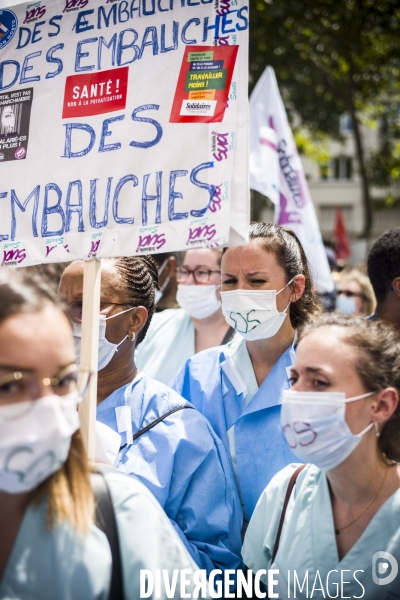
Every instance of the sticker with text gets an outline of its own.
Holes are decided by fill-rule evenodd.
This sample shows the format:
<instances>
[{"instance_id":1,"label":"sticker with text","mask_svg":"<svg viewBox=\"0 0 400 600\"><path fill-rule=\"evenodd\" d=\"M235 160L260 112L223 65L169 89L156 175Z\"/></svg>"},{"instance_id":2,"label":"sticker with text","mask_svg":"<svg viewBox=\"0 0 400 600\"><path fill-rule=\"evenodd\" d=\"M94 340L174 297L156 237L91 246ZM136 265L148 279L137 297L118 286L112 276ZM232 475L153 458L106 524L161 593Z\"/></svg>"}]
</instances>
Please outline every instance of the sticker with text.
<instances>
[{"instance_id":1,"label":"sticker with text","mask_svg":"<svg viewBox=\"0 0 400 600\"><path fill-rule=\"evenodd\" d=\"M238 46L231 45L222 47L208 46L186 46L177 85L170 118L171 123L199 122L203 123L212 122L221 122L224 117L234 67L238 50Z\"/></svg>"},{"instance_id":2,"label":"sticker with text","mask_svg":"<svg viewBox=\"0 0 400 600\"><path fill-rule=\"evenodd\" d=\"M95 115L117 111L125 109L126 104L129 66L90 74L73 75L66 78L62 119Z\"/></svg>"}]
</instances>

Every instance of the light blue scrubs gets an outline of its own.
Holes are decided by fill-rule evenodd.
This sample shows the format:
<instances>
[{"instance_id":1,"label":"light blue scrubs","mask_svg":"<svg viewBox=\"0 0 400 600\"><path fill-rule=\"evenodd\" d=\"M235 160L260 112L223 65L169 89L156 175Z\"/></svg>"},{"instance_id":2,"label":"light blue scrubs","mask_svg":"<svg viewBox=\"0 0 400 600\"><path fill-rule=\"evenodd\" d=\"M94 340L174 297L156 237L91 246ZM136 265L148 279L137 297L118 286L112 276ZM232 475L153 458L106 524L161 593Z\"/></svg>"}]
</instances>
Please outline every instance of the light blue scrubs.
<instances>
[{"instance_id":1,"label":"light blue scrubs","mask_svg":"<svg viewBox=\"0 0 400 600\"><path fill-rule=\"evenodd\" d=\"M240 565L242 515L232 468L221 441L216 436L207 420L198 411L188 408L174 413L120 451L114 465L127 475L136 475L150 490L162 506L178 534L199 567L209 572L214 569L238 569ZM117 432L116 407L129 406L133 434L172 409L189 403L165 385L141 373L133 382L117 390L97 406L97 419ZM127 440L127 433L120 431L123 446Z\"/></svg>"},{"instance_id":2,"label":"light blue scrubs","mask_svg":"<svg viewBox=\"0 0 400 600\"><path fill-rule=\"evenodd\" d=\"M234 435L237 472L245 514L250 518L259 497L273 476L288 464L298 459L293 454L283 434L280 421L281 391L290 387L287 370L292 364L293 351L292 347L288 348L279 359L249 403L246 406L246 396L232 377L227 375L226 363L230 360L229 345L203 351L189 359L171 383L171 387L188 400L206 417L230 454L228 431L234 424Z\"/></svg>"},{"instance_id":3,"label":"light blue scrubs","mask_svg":"<svg viewBox=\"0 0 400 600\"><path fill-rule=\"evenodd\" d=\"M298 477L287 508L278 551L273 566L271 560L285 496L290 477L298 464L287 467L275 476L261 496L247 530L242 553L246 566L256 572L261 569L275 569L280 572L274 576L279 583L273 590L281 600L295 597L300 599L311 598L319 600L323 598L362 598L366 600L395 600L400 598L400 573L391 582L383 583L383 578L394 572L396 560L400 567L400 490L396 491L376 513L358 540L344 557L339 561L335 536L329 488L325 473L313 465L307 465ZM374 563L374 555L378 552L389 552L395 564L380 572L379 563L388 562L388 557L378 557ZM260 579L267 585L265 573ZM372 572L380 583L374 582Z\"/></svg>"},{"instance_id":4,"label":"light blue scrubs","mask_svg":"<svg viewBox=\"0 0 400 600\"><path fill-rule=\"evenodd\" d=\"M195 354L195 330L190 315L183 310L184 309L167 309L159 313L154 314L145 338L135 350L135 362L139 369L151 377L167 385L172 378L185 363L187 359Z\"/></svg>"},{"instance_id":5,"label":"light blue scrubs","mask_svg":"<svg viewBox=\"0 0 400 600\"><path fill-rule=\"evenodd\" d=\"M30 504L26 511L0 584L0 600L107 600L111 574L111 552L106 536L94 524L87 535L77 534L67 522L49 529L46 520L46 498L38 505ZM125 477L114 469L103 469L113 502L119 538L125 600L137 600L140 596L140 568L152 571L167 569L171 581L174 569L193 569L197 568L158 503L142 483L133 477ZM161 598L167 600L165 588L161 585Z\"/></svg>"}]
</instances>

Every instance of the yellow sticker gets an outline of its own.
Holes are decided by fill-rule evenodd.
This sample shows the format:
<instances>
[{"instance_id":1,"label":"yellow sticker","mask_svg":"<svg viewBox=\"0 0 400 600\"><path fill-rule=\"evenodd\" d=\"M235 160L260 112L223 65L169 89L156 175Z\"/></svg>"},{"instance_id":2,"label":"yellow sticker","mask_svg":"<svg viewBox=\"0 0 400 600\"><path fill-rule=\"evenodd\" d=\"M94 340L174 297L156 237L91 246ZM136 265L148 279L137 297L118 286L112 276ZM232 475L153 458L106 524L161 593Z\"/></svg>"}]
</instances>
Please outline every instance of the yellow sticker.
<instances>
[{"instance_id":1,"label":"yellow sticker","mask_svg":"<svg viewBox=\"0 0 400 600\"><path fill-rule=\"evenodd\" d=\"M192 100L211 100L215 99L215 95L216 91L217 90L213 89L209 90L189 91L189 99Z\"/></svg>"}]
</instances>

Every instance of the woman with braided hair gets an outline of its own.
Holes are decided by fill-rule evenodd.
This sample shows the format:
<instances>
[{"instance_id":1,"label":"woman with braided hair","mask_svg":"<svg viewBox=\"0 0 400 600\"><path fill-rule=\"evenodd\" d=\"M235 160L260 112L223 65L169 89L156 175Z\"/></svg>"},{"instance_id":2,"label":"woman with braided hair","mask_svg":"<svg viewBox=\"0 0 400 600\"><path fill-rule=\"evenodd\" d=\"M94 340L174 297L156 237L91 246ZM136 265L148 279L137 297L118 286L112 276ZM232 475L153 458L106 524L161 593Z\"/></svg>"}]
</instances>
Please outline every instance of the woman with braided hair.
<instances>
[{"instance_id":1,"label":"woman with braided hair","mask_svg":"<svg viewBox=\"0 0 400 600\"><path fill-rule=\"evenodd\" d=\"M312 279L304 251L298 239L293 232L269 223L253 223L250 228L250 240L247 246L225 249L221 265L221 289L222 311L227 321L240 335L241 339L222 346L201 352L187 361L172 383L172 387L205 415L230 454L242 503L245 522L250 518L259 497L271 478L281 469L294 460L294 456L283 435L280 425L280 401L282 389L289 388L288 369L292 363L297 342L297 329L305 324L318 309L313 288Z\"/></svg>"},{"instance_id":2,"label":"woman with braided hair","mask_svg":"<svg viewBox=\"0 0 400 600\"><path fill-rule=\"evenodd\" d=\"M155 308L155 288L158 284L156 262L148 256L102 259L101 279L97 424L117 437L117 448L111 463L125 474L137 476L157 498L186 547L197 564L208 573L214 569L238 569L241 563L240 550L241 511L231 466L223 446L206 419L191 404L165 385L138 371L135 362L135 348L144 339ZM75 261L65 270L60 283L60 295L66 299L74 322L74 333L79 352L83 289L83 261Z\"/></svg>"}]
</instances>

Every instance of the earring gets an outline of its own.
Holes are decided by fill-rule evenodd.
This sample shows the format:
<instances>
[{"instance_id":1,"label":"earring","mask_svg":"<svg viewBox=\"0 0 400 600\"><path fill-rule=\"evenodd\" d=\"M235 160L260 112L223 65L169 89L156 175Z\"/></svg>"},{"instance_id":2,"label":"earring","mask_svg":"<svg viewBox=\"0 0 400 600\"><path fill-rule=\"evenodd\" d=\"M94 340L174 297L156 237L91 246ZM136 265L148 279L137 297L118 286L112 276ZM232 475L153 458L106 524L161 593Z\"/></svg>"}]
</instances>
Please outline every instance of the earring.
<instances>
[{"instance_id":1,"label":"earring","mask_svg":"<svg viewBox=\"0 0 400 600\"><path fill-rule=\"evenodd\" d=\"M380 435L379 427L379 424L376 422L374 423L375 427L375 434L378 439Z\"/></svg>"},{"instance_id":2,"label":"earring","mask_svg":"<svg viewBox=\"0 0 400 600\"><path fill-rule=\"evenodd\" d=\"M132 332L132 333L129 337L129 339L132 343L135 339L135 337L136 337L134 332Z\"/></svg>"}]
</instances>

